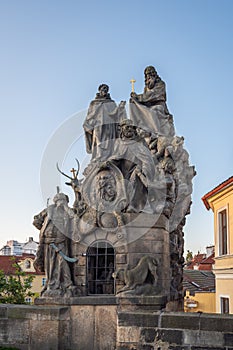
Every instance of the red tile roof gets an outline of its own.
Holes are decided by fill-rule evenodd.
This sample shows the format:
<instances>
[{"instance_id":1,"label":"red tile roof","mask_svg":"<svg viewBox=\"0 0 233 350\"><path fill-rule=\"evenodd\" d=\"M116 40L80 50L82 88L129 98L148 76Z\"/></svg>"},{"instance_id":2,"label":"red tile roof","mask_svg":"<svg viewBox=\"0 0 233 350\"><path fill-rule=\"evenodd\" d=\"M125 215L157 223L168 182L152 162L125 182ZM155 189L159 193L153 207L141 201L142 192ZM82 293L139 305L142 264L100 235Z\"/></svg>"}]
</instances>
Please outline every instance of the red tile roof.
<instances>
[{"instance_id":1,"label":"red tile roof","mask_svg":"<svg viewBox=\"0 0 233 350\"><path fill-rule=\"evenodd\" d=\"M206 258L206 254L199 254L195 255L193 259L189 262L186 268L188 270L194 270L195 265L196 266L196 270L207 270L211 271L212 269L212 265L215 263L214 258L214 253L207 257Z\"/></svg>"},{"instance_id":2,"label":"red tile roof","mask_svg":"<svg viewBox=\"0 0 233 350\"><path fill-rule=\"evenodd\" d=\"M11 256L6 256L2 255L4 256L0 256L0 270L1 270L7 275L15 274L16 270L16 268L12 265L17 262L17 257Z\"/></svg>"},{"instance_id":3,"label":"red tile roof","mask_svg":"<svg viewBox=\"0 0 233 350\"><path fill-rule=\"evenodd\" d=\"M17 256L7 255L9 256L4 255L0 255L0 270L4 270L2 271L7 275L15 274L16 270L16 267L12 266L13 265L29 258L33 259L34 261L35 257L33 254L29 254L23 253L23 255L21 256ZM35 272L26 272L26 274L35 275L44 275L44 273L41 273L37 268Z\"/></svg>"},{"instance_id":4,"label":"red tile roof","mask_svg":"<svg viewBox=\"0 0 233 350\"><path fill-rule=\"evenodd\" d=\"M217 186L202 197L202 202L203 200L205 207L206 205L207 210L211 209L210 208L208 201L208 198L212 197L214 195L219 192L219 191L224 189L224 188L228 186L232 183L233 183L233 175L226 180L221 183Z\"/></svg>"}]
</instances>

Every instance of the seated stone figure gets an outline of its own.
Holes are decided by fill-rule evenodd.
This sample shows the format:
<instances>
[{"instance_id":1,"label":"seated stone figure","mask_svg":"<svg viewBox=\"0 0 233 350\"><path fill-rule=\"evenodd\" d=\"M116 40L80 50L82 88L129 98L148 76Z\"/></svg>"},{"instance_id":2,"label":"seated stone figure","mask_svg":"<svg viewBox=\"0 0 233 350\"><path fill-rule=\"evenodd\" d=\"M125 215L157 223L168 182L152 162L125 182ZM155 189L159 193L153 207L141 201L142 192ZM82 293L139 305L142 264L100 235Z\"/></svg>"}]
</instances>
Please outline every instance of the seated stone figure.
<instances>
[{"instance_id":1,"label":"seated stone figure","mask_svg":"<svg viewBox=\"0 0 233 350\"><path fill-rule=\"evenodd\" d=\"M147 199L147 188L153 183L155 174L155 167L151 153L144 141L139 135L136 128L133 124L131 120L127 119L121 122L120 127L120 138L115 141L114 148L110 160L115 162L115 163L121 171L126 181L128 197L132 199L131 200L127 211L139 212L144 209Z\"/></svg>"},{"instance_id":2,"label":"seated stone figure","mask_svg":"<svg viewBox=\"0 0 233 350\"><path fill-rule=\"evenodd\" d=\"M77 288L73 285L70 268L68 262L76 262L77 259L67 257L69 254L69 243L70 225L73 214L72 209L68 207L68 197L62 193L57 193L54 198L54 203L34 217L33 225L40 230L39 246L37 252L36 258L34 262L34 266L46 274L46 284L41 292L41 296L46 297L68 297L72 296L77 292Z\"/></svg>"},{"instance_id":3,"label":"seated stone figure","mask_svg":"<svg viewBox=\"0 0 233 350\"><path fill-rule=\"evenodd\" d=\"M144 69L145 79L145 86L143 94L137 94L134 92L131 93L130 106L130 117L133 121L135 125L153 134L158 134L168 136L174 136L174 129L172 116L169 113L166 103L166 89L165 84L158 75L154 67L153 66L149 66Z\"/></svg>"}]
</instances>

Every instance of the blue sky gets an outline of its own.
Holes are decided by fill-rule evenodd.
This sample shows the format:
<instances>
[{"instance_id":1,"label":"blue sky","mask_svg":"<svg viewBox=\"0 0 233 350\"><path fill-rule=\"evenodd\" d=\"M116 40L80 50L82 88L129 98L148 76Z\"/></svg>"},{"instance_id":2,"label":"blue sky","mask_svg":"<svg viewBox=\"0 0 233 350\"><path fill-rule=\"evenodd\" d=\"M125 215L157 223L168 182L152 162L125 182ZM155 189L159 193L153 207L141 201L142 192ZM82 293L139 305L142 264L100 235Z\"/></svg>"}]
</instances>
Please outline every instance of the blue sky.
<instances>
[{"instance_id":1,"label":"blue sky","mask_svg":"<svg viewBox=\"0 0 233 350\"><path fill-rule=\"evenodd\" d=\"M54 160L50 158L48 167L64 160L63 169L67 170L74 165L74 156L84 161L85 153L81 127L89 102L94 98L98 85L103 82L109 84L112 98L117 101L128 100L131 88L129 81L133 76L136 80L135 89L138 93L142 92L144 84L143 70L148 65L154 65L167 87L167 103L170 111L173 115L177 134L185 137L185 148L189 151L191 164L196 165L197 175L194 181L193 206L185 228L186 249L204 251L206 245L213 243L213 214L205 209L201 199L204 194L232 175L233 148L232 143L233 117L232 109L233 93L232 85L233 79L233 2L229 0L208 0L114 1L38 1L0 1L0 42L1 48L0 63L1 177L1 211L0 244L5 243L7 239L17 239L24 242L29 235L38 240L38 231L31 225L32 217L46 205L40 178L42 164L50 142L61 133L61 137L54 148ZM77 128L77 143L72 135L64 133L72 115L75 119L74 124ZM61 145L67 147L65 159L58 153Z\"/></svg>"}]
</instances>

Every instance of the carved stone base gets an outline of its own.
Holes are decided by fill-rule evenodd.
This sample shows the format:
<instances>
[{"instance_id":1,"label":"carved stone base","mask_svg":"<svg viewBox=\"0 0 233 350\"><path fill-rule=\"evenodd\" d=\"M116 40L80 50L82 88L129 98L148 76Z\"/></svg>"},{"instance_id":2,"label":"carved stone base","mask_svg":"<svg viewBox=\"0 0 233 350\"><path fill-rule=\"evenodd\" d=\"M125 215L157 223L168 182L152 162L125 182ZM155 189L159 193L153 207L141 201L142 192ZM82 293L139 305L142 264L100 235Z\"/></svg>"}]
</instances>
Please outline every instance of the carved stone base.
<instances>
[{"instance_id":1,"label":"carved stone base","mask_svg":"<svg viewBox=\"0 0 233 350\"><path fill-rule=\"evenodd\" d=\"M157 276L149 282L144 275L140 281L141 271L138 275L139 279L133 288L124 289L128 282L116 278L115 283L115 292L116 296L122 297L156 296L161 295L169 298L170 288L170 258L169 235L169 220L163 215L156 217L155 215L142 213L141 214L123 213L122 218L125 225L121 226L114 230L98 228L86 235L77 243L72 246L72 256L78 257L78 261L74 266L73 270L75 283L80 288L82 297L88 295L87 278L88 254L88 249L94 242L103 241L108 242L114 248L115 256L115 272L120 270L123 271L133 270L145 256L155 260ZM150 267L145 266L144 270L144 274L147 267L150 274ZM123 289L124 293L119 293Z\"/></svg>"},{"instance_id":2,"label":"carved stone base","mask_svg":"<svg viewBox=\"0 0 233 350\"><path fill-rule=\"evenodd\" d=\"M41 298L36 298L34 304L37 305L80 305L84 306L85 305L89 306L102 305L116 305L119 311L142 310L148 310L155 311L164 309L166 306L167 298L164 296L125 296L121 297L113 296L109 296L103 295L105 296L93 296L66 298L51 298L47 297Z\"/></svg>"}]
</instances>

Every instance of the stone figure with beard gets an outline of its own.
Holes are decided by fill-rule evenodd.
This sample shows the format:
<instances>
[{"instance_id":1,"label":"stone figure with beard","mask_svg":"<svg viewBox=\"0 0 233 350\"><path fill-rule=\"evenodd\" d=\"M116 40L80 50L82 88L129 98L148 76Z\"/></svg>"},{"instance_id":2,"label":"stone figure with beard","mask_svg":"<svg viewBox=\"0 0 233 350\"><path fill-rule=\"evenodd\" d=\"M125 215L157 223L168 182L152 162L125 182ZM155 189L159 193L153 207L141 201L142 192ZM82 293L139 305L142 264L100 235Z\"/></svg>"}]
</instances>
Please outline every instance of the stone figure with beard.
<instances>
[{"instance_id":1,"label":"stone figure with beard","mask_svg":"<svg viewBox=\"0 0 233 350\"><path fill-rule=\"evenodd\" d=\"M58 193L54 198L54 203L34 217L33 225L40 230L40 235L39 244L35 261L34 262L34 266L46 274L46 284L41 292L41 296L46 297L72 297L76 292L76 288L72 283L70 267L64 256L69 256L69 240L71 225L71 218L73 217L74 213L72 209L68 207L68 196L62 193Z\"/></svg>"},{"instance_id":2,"label":"stone figure with beard","mask_svg":"<svg viewBox=\"0 0 233 350\"><path fill-rule=\"evenodd\" d=\"M166 103L166 88L165 84L158 75L154 67L153 66L149 66L144 69L145 81L145 86L143 94L137 94L134 92L131 93L130 106L130 117L133 121L135 125L146 131L156 135L158 134L168 136L173 136L174 134L173 118L169 113Z\"/></svg>"}]
</instances>

